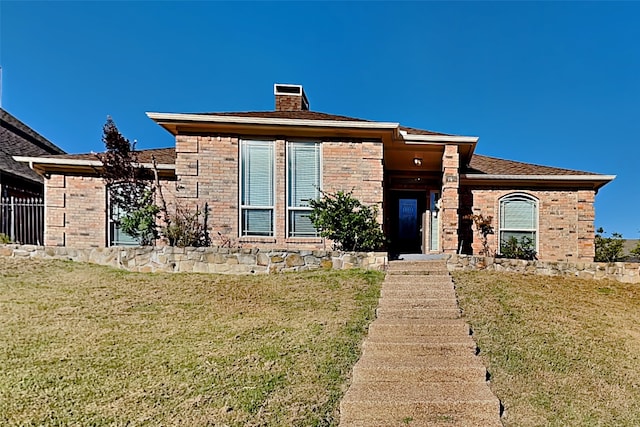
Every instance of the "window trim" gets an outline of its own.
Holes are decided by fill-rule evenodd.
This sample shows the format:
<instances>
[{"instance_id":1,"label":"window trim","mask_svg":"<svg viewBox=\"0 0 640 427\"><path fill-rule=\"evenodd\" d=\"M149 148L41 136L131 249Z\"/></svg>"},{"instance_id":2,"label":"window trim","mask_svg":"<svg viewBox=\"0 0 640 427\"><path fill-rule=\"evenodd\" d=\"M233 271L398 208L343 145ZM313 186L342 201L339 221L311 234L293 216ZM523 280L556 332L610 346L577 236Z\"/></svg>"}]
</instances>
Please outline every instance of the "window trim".
<instances>
[{"instance_id":1,"label":"window trim","mask_svg":"<svg viewBox=\"0 0 640 427\"><path fill-rule=\"evenodd\" d=\"M540 200L536 197L530 194L522 192L516 192L504 195L498 199L498 225L497 223L498 231L498 247L497 253L501 255L502 239L502 232L533 232L535 235L534 244L536 253L539 253L539 210ZM524 199L533 202L535 210L535 220L534 218L535 228L529 229L516 229L504 228L502 227L503 211L503 203L511 199Z\"/></svg>"},{"instance_id":2,"label":"window trim","mask_svg":"<svg viewBox=\"0 0 640 427\"><path fill-rule=\"evenodd\" d=\"M272 239L276 236L277 226L277 222L275 216L276 192L276 145L275 140L269 139L240 139L238 146L238 157L239 161L238 170L238 238L243 239ZM244 184L243 179L244 170L243 163L243 147L248 143L257 143L260 145L267 145L271 147L272 155L271 154L272 184L272 200L273 204L269 206L261 206L245 205L242 203L243 199ZM243 214L245 210L271 210L271 223L272 225L271 234L267 235L253 234L247 234L244 229L243 218Z\"/></svg>"},{"instance_id":3,"label":"window trim","mask_svg":"<svg viewBox=\"0 0 640 427\"><path fill-rule=\"evenodd\" d=\"M289 180L291 176L289 167L290 151L290 147L295 144L302 143L310 144L311 143L316 144L318 156L319 177L319 190L323 189L323 145L321 141L315 140L305 140L298 139L294 140L288 140L286 143L285 170L286 170L285 179L285 234L287 239L318 239L320 236L316 229L314 236L294 236L291 234L290 219L290 212L295 211L304 211L311 212L313 208L307 207L294 207L290 206L290 182Z\"/></svg>"}]
</instances>

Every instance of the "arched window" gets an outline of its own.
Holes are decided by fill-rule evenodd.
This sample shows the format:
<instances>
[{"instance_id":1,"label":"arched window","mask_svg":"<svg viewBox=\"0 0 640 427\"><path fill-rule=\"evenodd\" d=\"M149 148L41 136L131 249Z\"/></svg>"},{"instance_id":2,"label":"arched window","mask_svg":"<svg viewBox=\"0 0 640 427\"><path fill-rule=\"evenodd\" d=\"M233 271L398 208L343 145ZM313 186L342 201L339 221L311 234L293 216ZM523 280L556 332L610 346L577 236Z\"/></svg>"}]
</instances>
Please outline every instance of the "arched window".
<instances>
[{"instance_id":1,"label":"arched window","mask_svg":"<svg viewBox=\"0 0 640 427\"><path fill-rule=\"evenodd\" d=\"M532 242L537 252L538 216L538 201L534 197L524 194L511 194L500 199L499 221L500 227L499 229L500 247L512 237L515 237L519 242L524 237L528 237Z\"/></svg>"}]
</instances>

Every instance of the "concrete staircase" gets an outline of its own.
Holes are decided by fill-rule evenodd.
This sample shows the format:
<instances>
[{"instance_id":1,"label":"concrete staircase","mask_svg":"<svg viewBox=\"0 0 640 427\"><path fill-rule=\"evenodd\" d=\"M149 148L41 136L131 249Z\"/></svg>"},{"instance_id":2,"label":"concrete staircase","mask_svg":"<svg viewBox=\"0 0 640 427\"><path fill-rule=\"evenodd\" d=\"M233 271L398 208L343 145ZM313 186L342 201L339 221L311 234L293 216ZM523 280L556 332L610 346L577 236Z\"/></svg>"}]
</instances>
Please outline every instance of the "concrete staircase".
<instances>
[{"instance_id":1,"label":"concrete staircase","mask_svg":"<svg viewBox=\"0 0 640 427\"><path fill-rule=\"evenodd\" d=\"M476 346L471 336L469 327L460 315L454 288L444 261L392 261L382 288L376 320L370 325L368 336L363 345L363 353L353 370L352 384L340 404L340 427L429 426L500 426L500 402L488 387L486 370L481 360L476 354Z\"/></svg>"}]
</instances>

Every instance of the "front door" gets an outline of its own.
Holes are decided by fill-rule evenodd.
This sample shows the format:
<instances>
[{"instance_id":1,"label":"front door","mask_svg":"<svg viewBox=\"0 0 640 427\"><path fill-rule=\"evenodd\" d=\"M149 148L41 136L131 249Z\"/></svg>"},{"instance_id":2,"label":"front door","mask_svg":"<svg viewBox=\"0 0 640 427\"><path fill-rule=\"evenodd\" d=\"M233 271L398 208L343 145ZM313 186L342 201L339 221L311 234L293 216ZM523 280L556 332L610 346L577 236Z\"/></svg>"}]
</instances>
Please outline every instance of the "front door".
<instances>
[{"instance_id":1,"label":"front door","mask_svg":"<svg viewBox=\"0 0 640 427\"><path fill-rule=\"evenodd\" d=\"M403 192L397 192L394 198L394 212L395 222L391 242L391 251L397 254L416 253L422 253L423 232L422 227L422 219L425 211L426 199L426 192L401 191Z\"/></svg>"}]
</instances>

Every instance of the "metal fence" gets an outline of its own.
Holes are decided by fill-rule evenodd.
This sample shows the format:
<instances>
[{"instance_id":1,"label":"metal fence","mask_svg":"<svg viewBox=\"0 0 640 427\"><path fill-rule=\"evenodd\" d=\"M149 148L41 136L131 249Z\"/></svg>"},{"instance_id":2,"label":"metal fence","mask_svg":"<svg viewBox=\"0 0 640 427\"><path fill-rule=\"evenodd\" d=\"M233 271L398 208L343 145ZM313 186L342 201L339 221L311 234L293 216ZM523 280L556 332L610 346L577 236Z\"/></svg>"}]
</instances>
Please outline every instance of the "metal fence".
<instances>
[{"instance_id":1,"label":"metal fence","mask_svg":"<svg viewBox=\"0 0 640 427\"><path fill-rule=\"evenodd\" d=\"M0 198L0 232L8 236L11 241L15 243L41 245L43 244L44 226L44 202L42 198L38 197L33 197L21 198L13 196L9 196Z\"/></svg>"}]
</instances>

